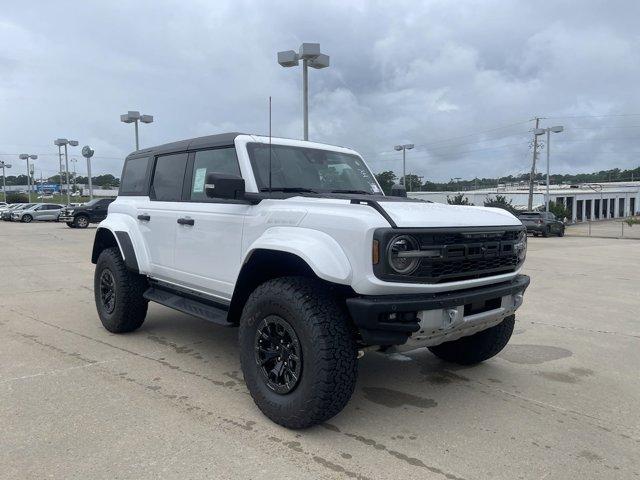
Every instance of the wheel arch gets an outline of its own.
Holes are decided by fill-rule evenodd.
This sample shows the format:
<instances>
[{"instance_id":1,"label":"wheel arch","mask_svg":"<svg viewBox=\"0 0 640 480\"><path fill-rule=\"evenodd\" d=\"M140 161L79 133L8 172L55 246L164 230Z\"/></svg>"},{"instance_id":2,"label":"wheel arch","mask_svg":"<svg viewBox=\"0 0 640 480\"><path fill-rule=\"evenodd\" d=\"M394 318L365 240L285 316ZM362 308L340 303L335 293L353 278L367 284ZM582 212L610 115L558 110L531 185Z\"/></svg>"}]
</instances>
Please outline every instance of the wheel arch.
<instances>
[{"instance_id":1,"label":"wheel arch","mask_svg":"<svg viewBox=\"0 0 640 480\"><path fill-rule=\"evenodd\" d=\"M252 292L260 285L265 282L276 278L288 276L297 276L314 278L327 284L328 288L332 288L336 290L350 290L350 287L333 283L319 277L311 266L300 256L287 251L262 248L255 248L248 254L238 276L228 312L228 321L232 323L239 323L245 303ZM344 295L349 294L345 291Z\"/></svg>"},{"instance_id":2,"label":"wheel arch","mask_svg":"<svg viewBox=\"0 0 640 480\"><path fill-rule=\"evenodd\" d=\"M117 247L129 270L139 273L138 261L136 255L131 239L128 233L124 231L113 231L105 227L98 227L93 244L91 262L96 265L100 253L107 248Z\"/></svg>"}]
</instances>

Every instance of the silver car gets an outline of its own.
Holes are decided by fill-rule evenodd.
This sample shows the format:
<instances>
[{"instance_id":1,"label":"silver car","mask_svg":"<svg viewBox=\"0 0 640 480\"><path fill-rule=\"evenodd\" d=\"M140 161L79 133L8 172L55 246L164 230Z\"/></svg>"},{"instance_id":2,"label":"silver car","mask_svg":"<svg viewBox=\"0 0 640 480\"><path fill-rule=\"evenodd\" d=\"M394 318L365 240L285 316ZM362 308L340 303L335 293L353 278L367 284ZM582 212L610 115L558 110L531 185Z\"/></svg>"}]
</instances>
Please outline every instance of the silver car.
<instances>
[{"instance_id":1,"label":"silver car","mask_svg":"<svg viewBox=\"0 0 640 480\"><path fill-rule=\"evenodd\" d=\"M31 206L31 207L14 211L11 214L11 221L20 221L25 223L29 223L34 220L41 221L56 221L59 213L63 206L59 204L39 203Z\"/></svg>"}]
</instances>

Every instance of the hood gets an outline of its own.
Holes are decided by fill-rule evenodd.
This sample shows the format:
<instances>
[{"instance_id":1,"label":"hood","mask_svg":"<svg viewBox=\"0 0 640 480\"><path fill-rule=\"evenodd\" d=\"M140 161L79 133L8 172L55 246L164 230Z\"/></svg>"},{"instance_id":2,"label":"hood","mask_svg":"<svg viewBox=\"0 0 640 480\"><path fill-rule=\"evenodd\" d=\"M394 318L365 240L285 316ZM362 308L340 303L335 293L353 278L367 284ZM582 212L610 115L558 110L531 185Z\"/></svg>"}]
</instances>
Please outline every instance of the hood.
<instances>
[{"instance_id":1,"label":"hood","mask_svg":"<svg viewBox=\"0 0 640 480\"><path fill-rule=\"evenodd\" d=\"M497 208L470 206L447 205L438 203L395 201L384 201L379 203L398 227L446 227L469 226L500 226L521 225L521 221L505 210Z\"/></svg>"}]
</instances>

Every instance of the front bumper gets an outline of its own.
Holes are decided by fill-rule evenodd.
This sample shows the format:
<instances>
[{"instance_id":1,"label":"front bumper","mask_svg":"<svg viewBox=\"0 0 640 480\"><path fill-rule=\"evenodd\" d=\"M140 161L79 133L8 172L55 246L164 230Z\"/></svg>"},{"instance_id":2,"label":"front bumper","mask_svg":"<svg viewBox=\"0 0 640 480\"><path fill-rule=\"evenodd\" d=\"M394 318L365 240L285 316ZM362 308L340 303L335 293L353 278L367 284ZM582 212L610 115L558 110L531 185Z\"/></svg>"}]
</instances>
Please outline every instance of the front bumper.
<instances>
[{"instance_id":1,"label":"front bumper","mask_svg":"<svg viewBox=\"0 0 640 480\"><path fill-rule=\"evenodd\" d=\"M359 330L363 343L367 345L402 345L402 350L411 350L416 348L433 346L481 331L499 323L508 316L512 315L522 303L524 293L530 282L529 276L518 275L512 280L507 282L457 291L431 294L404 295L364 296L350 298L346 300L347 307L355 324Z\"/></svg>"}]
</instances>

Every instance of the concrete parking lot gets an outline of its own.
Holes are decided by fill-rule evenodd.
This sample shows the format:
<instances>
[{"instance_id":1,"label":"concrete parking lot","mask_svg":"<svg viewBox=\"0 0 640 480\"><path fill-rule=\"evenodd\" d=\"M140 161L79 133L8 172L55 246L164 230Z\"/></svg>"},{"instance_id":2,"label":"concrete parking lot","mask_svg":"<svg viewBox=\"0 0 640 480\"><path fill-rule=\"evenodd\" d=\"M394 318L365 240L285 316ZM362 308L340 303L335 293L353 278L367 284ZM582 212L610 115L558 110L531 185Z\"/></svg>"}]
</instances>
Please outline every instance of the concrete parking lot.
<instances>
[{"instance_id":1,"label":"concrete parking lot","mask_svg":"<svg viewBox=\"0 0 640 480\"><path fill-rule=\"evenodd\" d=\"M640 294L640 241L575 237L530 239L526 271L533 278L511 342L502 354L480 366L465 369L439 361L427 351L395 357L369 353L361 359L356 393L345 410L325 425L303 431L288 431L268 421L255 407L243 383L239 369L236 330L222 328L153 304L143 327L133 334L117 336L102 329L93 302L93 266L89 261L94 229L69 229L65 225L0 223L0 456L0 478L77 478L356 479L627 479L640 477Z\"/></svg>"}]
</instances>

